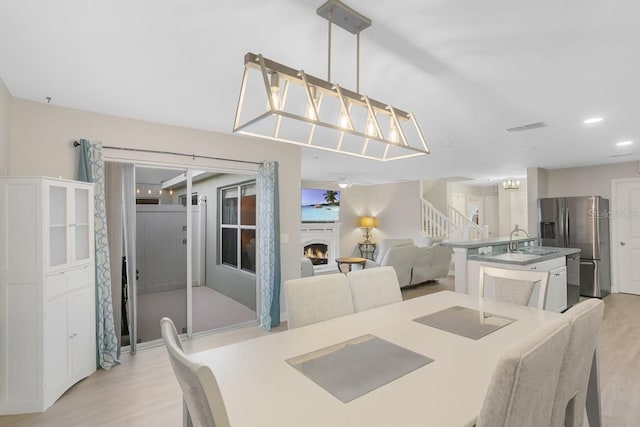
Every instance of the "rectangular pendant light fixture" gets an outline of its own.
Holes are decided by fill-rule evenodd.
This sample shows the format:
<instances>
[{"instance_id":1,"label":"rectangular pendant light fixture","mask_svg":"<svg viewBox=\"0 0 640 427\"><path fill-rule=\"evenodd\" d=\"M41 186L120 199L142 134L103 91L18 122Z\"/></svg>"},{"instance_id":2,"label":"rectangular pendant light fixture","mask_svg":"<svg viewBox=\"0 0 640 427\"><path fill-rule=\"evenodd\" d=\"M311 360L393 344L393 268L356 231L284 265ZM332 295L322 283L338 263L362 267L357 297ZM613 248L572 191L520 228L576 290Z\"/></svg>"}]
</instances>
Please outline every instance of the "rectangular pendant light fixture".
<instances>
[{"instance_id":1,"label":"rectangular pendant light fixture","mask_svg":"<svg viewBox=\"0 0 640 427\"><path fill-rule=\"evenodd\" d=\"M341 87L338 85L268 59L259 54L247 53L244 62L245 66L233 130L237 133L375 160L388 161L429 154L427 143L413 115L390 105ZM330 0L316 11L329 21L329 47L330 43L331 24L340 22L340 26L359 36L359 31L370 25L370 21L337 0ZM329 65L331 54L329 48Z\"/></svg>"}]
</instances>

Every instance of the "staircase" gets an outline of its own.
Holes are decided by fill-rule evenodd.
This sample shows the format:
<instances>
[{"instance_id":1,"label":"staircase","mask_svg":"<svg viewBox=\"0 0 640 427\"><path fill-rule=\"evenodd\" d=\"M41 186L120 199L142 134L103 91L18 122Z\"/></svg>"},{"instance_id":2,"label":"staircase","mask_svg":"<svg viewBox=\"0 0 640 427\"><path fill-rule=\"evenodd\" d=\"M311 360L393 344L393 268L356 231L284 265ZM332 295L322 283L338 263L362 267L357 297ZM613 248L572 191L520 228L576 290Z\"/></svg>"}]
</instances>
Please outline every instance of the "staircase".
<instances>
[{"instance_id":1,"label":"staircase","mask_svg":"<svg viewBox=\"0 0 640 427\"><path fill-rule=\"evenodd\" d=\"M483 228L470 220L462 213L448 205L448 211L447 216L435 208L428 200L421 198L421 232L435 241L441 241L446 239L461 240L480 239L487 238L486 234Z\"/></svg>"}]
</instances>

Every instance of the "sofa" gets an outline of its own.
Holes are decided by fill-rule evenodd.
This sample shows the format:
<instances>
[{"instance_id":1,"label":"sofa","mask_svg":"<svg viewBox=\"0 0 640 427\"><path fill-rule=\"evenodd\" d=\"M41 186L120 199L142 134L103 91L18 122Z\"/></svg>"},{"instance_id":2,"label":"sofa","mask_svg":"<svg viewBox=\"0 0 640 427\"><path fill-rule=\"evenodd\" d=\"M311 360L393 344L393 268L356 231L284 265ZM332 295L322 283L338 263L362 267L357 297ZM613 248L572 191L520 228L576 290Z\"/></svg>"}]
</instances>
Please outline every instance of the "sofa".
<instances>
[{"instance_id":1,"label":"sofa","mask_svg":"<svg viewBox=\"0 0 640 427\"><path fill-rule=\"evenodd\" d=\"M375 261L368 260L365 268L373 268L383 266L391 266L395 269L400 287L408 286L434 280L448 275L451 258L453 252L451 248L435 244L431 246L417 246L411 238L405 239L384 239L378 243Z\"/></svg>"}]
</instances>

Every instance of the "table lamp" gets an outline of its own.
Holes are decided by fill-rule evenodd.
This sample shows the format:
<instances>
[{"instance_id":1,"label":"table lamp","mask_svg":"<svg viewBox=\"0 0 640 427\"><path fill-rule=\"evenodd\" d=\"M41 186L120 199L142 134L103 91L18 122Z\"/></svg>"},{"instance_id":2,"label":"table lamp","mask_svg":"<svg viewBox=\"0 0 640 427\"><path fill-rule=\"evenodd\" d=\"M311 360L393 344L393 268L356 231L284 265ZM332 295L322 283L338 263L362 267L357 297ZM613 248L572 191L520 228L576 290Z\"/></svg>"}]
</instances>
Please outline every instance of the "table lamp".
<instances>
[{"instance_id":1,"label":"table lamp","mask_svg":"<svg viewBox=\"0 0 640 427\"><path fill-rule=\"evenodd\" d=\"M365 239L363 243L372 243L370 239L371 239L371 234L370 230L375 227L375 217L367 216L362 216L359 220L358 226L365 229L364 239Z\"/></svg>"}]
</instances>

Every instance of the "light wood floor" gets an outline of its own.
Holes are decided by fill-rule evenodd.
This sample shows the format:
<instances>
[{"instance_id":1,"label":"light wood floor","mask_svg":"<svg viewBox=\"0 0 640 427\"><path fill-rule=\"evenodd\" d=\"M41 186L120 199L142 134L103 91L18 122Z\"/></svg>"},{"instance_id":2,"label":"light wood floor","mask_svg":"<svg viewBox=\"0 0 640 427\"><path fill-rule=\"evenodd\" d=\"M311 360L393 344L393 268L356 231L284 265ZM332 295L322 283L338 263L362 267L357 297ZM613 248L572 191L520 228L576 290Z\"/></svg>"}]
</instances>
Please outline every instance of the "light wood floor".
<instances>
[{"instance_id":1,"label":"light wood floor","mask_svg":"<svg viewBox=\"0 0 640 427\"><path fill-rule=\"evenodd\" d=\"M181 393L170 367L165 349L161 346L140 351L135 356L123 355L121 364L110 371L99 371L74 386L44 413L0 417L0 426L8 427L131 426L180 426L182 406ZM600 348L600 369L604 427L628 427L640 425L640 320L640 296L616 294L605 298L605 316L601 331ZM285 323L272 332L263 332L254 327L235 330L186 341L183 345L188 353L226 345L266 334L275 333L286 329ZM403 297L406 299L454 287L450 277L437 283L403 289Z\"/></svg>"}]
</instances>

